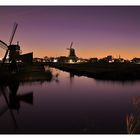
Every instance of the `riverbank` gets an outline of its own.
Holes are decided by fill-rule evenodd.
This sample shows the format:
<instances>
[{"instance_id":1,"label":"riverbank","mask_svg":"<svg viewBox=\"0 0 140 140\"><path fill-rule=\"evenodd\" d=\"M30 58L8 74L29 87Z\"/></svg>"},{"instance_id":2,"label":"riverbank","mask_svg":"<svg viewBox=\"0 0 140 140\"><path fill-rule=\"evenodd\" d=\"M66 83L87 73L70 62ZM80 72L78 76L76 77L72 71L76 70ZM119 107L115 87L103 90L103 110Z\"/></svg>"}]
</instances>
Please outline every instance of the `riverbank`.
<instances>
[{"instance_id":1,"label":"riverbank","mask_svg":"<svg viewBox=\"0 0 140 140\"><path fill-rule=\"evenodd\" d=\"M10 73L8 70L8 65L5 65L0 71L0 84L2 84L14 82L25 82L29 81L27 82L38 81L51 81L53 76L51 72L51 71L48 70L46 71L45 72L44 65L42 64L37 63L37 64L28 65L24 66L23 65L19 65L19 71L16 73Z\"/></svg>"},{"instance_id":2,"label":"riverbank","mask_svg":"<svg viewBox=\"0 0 140 140\"><path fill-rule=\"evenodd\" d=\"M105 80L122 80L120 81L127 80L140 80L140 65L138 64L134 64L130 63L126 64L120 63L108 63L104 64L100 63L81 63L77 64L59 63L48 63L46 64L52 67L57 68L59 68L58 69L72 73L76 75L83 76L91 77L96 79Z\"/></svg>"}]
</instances>

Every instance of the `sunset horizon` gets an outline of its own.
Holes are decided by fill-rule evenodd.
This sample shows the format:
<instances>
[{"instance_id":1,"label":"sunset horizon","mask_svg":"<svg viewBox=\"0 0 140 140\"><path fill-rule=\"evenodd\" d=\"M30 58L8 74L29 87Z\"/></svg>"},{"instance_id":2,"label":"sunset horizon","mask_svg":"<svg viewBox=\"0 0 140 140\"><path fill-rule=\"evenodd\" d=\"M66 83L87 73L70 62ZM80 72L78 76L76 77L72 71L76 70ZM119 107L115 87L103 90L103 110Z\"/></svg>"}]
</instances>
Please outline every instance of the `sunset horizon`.
<instances>
[{"instance_id":1,"label":"sunset horizon","mask_svg":"<svg viewBox=\"0 0 140 140\"><path fill-rule=\"evenodd\" d=\"M32 52L34 53L34 57L38 57L42 58L46 56L51 57L68 56L68 51L66 50L70 45L71 40L74 42L73 46L75 49L78 57L87 58L91 58L95 57L100 58L106 57L107 55L111 55L116 58L120 55L123 58L131 60L135 57L140 57L140 25L139 27L140 19L139 15L140 13L140 8L136 6L123 6L119 7L115 6L110 7L108 6L80 6L27 6L4 6L0 8L0 15L3 20L0 24L1 33L0 40L2 40L8 44L8 43L12 30L13 23L16 22L19 24L13 43L19 42L23 53ZM5 52L1 49L0 53L0 57L3 58Z\"/></svg>"},{"instance_id":2,"label":"sunset horizon","mask_svg":"<svg viewBox=\"0 0 140 140\"><path fill-rule=\"evenodd\" d=\"M93 134L140 134L140 45L140 6L49 6L0 6L0 15L1 19L0 26L0 111L0 134L79 134Z\"/></svg>"}]
</instances>

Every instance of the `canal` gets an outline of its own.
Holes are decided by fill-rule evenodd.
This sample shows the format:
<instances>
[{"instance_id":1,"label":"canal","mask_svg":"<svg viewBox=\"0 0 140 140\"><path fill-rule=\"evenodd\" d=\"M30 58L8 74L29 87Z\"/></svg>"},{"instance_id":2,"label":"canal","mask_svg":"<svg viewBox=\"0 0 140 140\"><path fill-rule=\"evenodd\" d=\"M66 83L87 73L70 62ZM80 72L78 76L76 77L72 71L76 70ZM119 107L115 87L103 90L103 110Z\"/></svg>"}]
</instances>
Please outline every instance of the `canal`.
<instances>
[{"instance_id":1,"label":"canal","mask_svg":"<svg viewBox=\"0 0 140 140\"><path fill-rule=\"evenodd\" d=\"M138 109L138 105L140 94L140 81L131 82L100 81L96 80L92 78L88 78L83 76L79 77L70 73L61 71L57 69L51 68L53 75L55 75L51 81L44 82L20 83L12 83L13 85L9 86L1 87L0 98L0 133L48 133L67 134L71 133L86 134L128 134L126 117L131 114L132 115L139 115ZM10 97L10 92L14 92L14 96Z\"/></svg>"}]
</instances>

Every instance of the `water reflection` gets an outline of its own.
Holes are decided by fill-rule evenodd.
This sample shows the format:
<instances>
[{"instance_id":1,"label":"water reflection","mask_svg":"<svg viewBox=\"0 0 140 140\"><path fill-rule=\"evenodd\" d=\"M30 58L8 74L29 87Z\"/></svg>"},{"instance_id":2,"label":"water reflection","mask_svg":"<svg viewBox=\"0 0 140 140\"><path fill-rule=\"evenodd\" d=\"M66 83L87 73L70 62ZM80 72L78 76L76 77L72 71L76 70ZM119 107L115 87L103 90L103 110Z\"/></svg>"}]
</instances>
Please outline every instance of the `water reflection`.
<instances>
[{"instance_id":1,"label":"water reflection","mask_svg":"<svg viewBox=\"0 0 140 140\"><path fill-rule=\"evenodd\" d=\"M76 133L105 134L117 133L121 134L123 133L127 133L126 120L126 114L130 113L130 120L134 120L131 114L138 116L139 113L136 114L132 108L131 100L133 96L139 97L140 89L140 81L132 84L125 84L125 86L122 86L121 82L114 82L100 81L82 76L77 76L72 74L48 67L46 70L50 70L53 76L50 81L41 81L21 83L14 83L6 85L0 86L0 99L1 103L0 118L0 133L4 132L2 131L8 132L9 130L13 130L13 124L11 125L9 124L10 120L8 117L12 117L16 129L18 126L18 131L22 133L56 133ZM135 97L135 101L138 104L139 99ZM12 111L11 116L8 111ZM29 104L34 104L33 106L29 106ZM5 102L6 106L3 106ZM14 134L17 130L13 132ZM4 113L7 111L8 113ZM9 127L12 126L12 128Z\"/></svg>"},{"instance_id":2,"label":"water reflection","mask_svg":"<svg viewBox=\"0 0 140 140\"><path fill-rule=\"evenodd\" d=\"M69 73L70 77L69 75L70 81L70 85L72 85L74 81L74 76L76 76L72 73Z\"/></svg>"},{"instance_id":3,"label":"water reflection","mask_svg":"<svg viewBox=\"0 0 140 140\"><path fill-rule=\"evenodd\" d=\"M52 77L49 81L49 82L54 81L57 83L59 83L59 79L58 78L60 74L60 70L52 68L46 65L44 67L46 72L50 72L52 76Z\"/></svg>"},{"instance_id":4,"label":"water reflection","mask_svg":"<svg viewBox=\"0 0 140 140\"><path fill-rule=\"evenodd\" d=\"M5 111L6 113L8 109L9 110L11 117L14 123L14 126L17 130L18 126L17 121L16 122L15 116L13 112L13 110L15 110L19 112L20 106L20 102L23 101L21 102L26 102L26 103L34 105L33 104L33 92L28 92L20 94L18 94L18 91L17 93L20 84L18 83L20 82L16 82L6 85L0 85L0 91L1 95L4 95L0 97L2 98L3 97L4 97L6 105L7 106L2 107L0 111L0 117L4 115Z\"/></svg>"}]
</instances>

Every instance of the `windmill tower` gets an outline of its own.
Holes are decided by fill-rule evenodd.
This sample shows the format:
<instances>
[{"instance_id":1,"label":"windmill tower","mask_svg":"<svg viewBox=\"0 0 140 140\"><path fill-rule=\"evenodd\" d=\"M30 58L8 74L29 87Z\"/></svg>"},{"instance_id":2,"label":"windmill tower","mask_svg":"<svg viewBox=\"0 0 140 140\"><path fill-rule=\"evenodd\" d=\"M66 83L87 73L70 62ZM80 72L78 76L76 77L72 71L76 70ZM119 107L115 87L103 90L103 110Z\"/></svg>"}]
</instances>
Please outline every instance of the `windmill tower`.
<instances>
[{"instance_id":1,"label":"windmill tower","mask_svg":"<svg viewBox=\"0 0 140 140\"><path fill-rule=\"evenodd\" d=\"M70 46L71 47L66 49L69 50L69 57L68 55L69 60L73 60L71 61L75 62L77 61L77 57L75 51L75 50L76 49L72 48L73 44L73 42L71 42Z\"/></svg>"}]
</instances>

